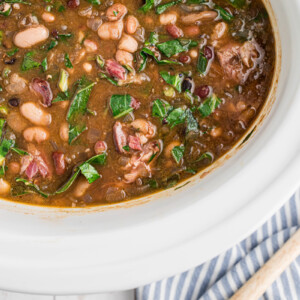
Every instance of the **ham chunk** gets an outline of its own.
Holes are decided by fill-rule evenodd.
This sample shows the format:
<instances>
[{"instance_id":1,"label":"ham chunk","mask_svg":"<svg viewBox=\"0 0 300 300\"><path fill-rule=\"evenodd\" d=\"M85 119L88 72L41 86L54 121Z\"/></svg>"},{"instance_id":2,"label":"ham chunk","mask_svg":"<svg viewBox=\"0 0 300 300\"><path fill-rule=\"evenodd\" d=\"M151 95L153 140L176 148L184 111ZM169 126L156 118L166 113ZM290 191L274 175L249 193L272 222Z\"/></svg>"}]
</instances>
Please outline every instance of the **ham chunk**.
<instances>
[{"instance_id":1,"label":"ham chunk","mask_svg":"<svg viewBox=\"0 0 300 300\"><path fill-rule=\"evenodd\" d=\"M106 61L106 71L112 76L116 78L121 80L125 80L126 78L126 71L119 63L112 59L110 59Z\"/></svg>"}]
</instances>

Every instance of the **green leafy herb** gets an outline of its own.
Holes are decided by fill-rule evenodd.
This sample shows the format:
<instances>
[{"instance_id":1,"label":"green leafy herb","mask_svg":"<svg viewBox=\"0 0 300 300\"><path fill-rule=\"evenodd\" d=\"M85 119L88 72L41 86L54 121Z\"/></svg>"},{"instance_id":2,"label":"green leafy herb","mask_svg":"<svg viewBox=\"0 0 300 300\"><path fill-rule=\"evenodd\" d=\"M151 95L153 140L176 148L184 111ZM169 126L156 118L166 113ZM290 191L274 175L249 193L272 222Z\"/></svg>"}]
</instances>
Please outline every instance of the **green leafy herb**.
<instances>
[{"instance_id":1,"label":"green leafy herb","mask_svg":"<svg viewBox=\"0 0 300 300\"><path fill-rule=\"evenodd\" d=\"M41 65L41 66L44 72L46 72L48 70L47 57L46 57L42 60Z\"/></svg>"},{"instance_id":2,"label":"green leafy herb","mask_svg":"<svg viewBox=\"0 0 300 300\"><path fill-rule=\"evenodd\" d=\"M71 33L61 33L57 35L57 39L61 41L65 42L69 39L73 37L73 34Z\"/></svg>"},{"instance_id":3,"label":"green leafy herb","mask_svg":"<svg viewBox=\"0 0 300 300\"><path fill-rule=\"evenodd\" d=\"M106 153L102 153L102 154L94 156L85 162L80 165L74 172L68 181L60 188L56 191L56 194L59 194L64 192L69 189L72 184L74 183L81 171L80 167L83 165L88 164L92 164L103 165L106 163L107 155ZM86 176L90 176L92 174L90 174ZM85 168L82 169L86 170ZM91 177L92 179L92 176Z\"/></svg>"},{"instance_id":4,"label":"green leafy herb","mask_svg":"<svg viewBox=\"0 0 300 300\"><path fill-rule=\"evenodd\" d=\"M169 111L172 110L172 106L166 101L164 100L158 99L153 102L152 111L152 116L157 117L158 117L162 120L166 117Z\"/></svg>"},{"instance_id":5,"label":"green leafy herb","mask_svg":"<svg viewBox=\"0 0 300 300\"><path fill-rule=\"evenodd\" d=\"M194 174L198 173L193 169L189 168L184 171L188 173L195 175Z\"/></svg>"},{"instance_id":6,"label":"green leafy herb","mask_svg":"<svg viewBox=\"0 0 300 300\"><path fill-rule=\"evenodd\" d=\"M183 146L175 146L172 150L171 152L173 157L177 164L178 164L183 157L185 149L185 147Z\"/></svg>"},{"instance_id":7,"label":"green leafy herb","mask_svg":"<svg viewBox=\"0 0 300 300\"><path fill-rule=\"evenodd\" d=\"M69 144L71 144L86 128L85 124L82 123L82 116L86 113L87 109L87 104L93 87L96 83L88 80L83 76L78 83L78 88L74 95L69 108L67 115L67 120L69 123Z\"/></svg>"},{"instance_id":8,"label":"green leafy herb","mask_svg":"<svg viewBox=\"0 0 300 300\"><path fill-rule=\"evenodd\" d=\"M194 132L198 131L198 123L194 117L191 110L190 109L186 109L186 133L188 133L192 131L194 131Z\"/></svg>"},{"instance_id":9,"label":"green leafy herb","mask_svg":"<svg viewBox=\"0 0 300 300\"><path fill-rule=\"evenodd\" d=\"M24 58L21 66L21 70L24 71L26 71L36 68L38 68L40 65L41 64L33 59L34 53L32 50L31 52L27 52L24 56Z\"/></svg>"},{"instance_id":10,"label":"green leafy herb","mask_svg":"<svg viewBox=\"0 0 300 300\"><path fill-rule=\"evenodd\" d=\"M1 140L3 134L5 123L6 125L6 120L4 119L0 119L0 138Z\"/></svg>"},{"instance_id":11,"label":"green leafy herb","mask_svg":"<svg viewBox=\"0 0 300 300\"><path fill-rule=\"evenodd\" d=\"M69 95L68 91L64 93L62 92L58 93L58 94L54 100L53 99L52 103L63 101L65 101L69 99Z\"/></svg>"},{"instance_id":12,"label":"green leafy herb","mask_svg":"<svg viewBox=\"0 0 300 300\"><path fill-rule=\"evenodd\" d=\"M208 60L207 59L201 49L200 51L197 63L197 68L200 74L202 75L206 75L207 68L208 64Z\"/></svg>"},{"instance_id":13,"label":"green leafy herb","mask_svg":"<svg viewBox=\"0 0 300 300\"><path fill-rule=\"evenodd\" d=\"M6 55L10 57L15 55L19 50L16 46L15 48L11 50L6 52Z\"/></svg>"},{"instance_id":14,"label":"green leafy herb","mask_svg":"<svg viewBox=\"0 0 300 300\"><path fill-rule=\"evenodd\" d=\"M72 67L73 69L73 66L70 60L68 52L67 54L66 52L64 57L65 65L66 67L71 69Z\"/></svg>"},{"instance_id":15,"label":"green leafy herb","mask_svg":"<svg viewBox=\"0 0 300 300\"><path fill-rule=\"evenodd\" d=\"M15 143L13 140L11 140L3 139L0 145L0 165L4 165L3 164L5 160L5 158L12 146L13 147Z\"/></svg>"},{"instance_id":16,"label":"green leafy herb","mask_svg":"<svg viewBox=\"0 0 300 300\"><path fill-rule=\"evenodd\" d=\"M99 77L102 79L106 79L108 81L112 84L116 86L118 86L118 81L117 81L114 79L108 76L104 73L100 72L102 73L99 73Z\"/></svg>"},{"instance_id":17,"label":"green leafy herb","mask_svg":"<svg viewBox=\"0 0 300 300\"><path fill-rule=\"evenodd\" d=\"M161 14L165 12L168 8L173 6L177 4L182 2L182 0L179 0L175 1L171 1L171 2L159 5L156 8L156 12L157 14Z\"/></svg>"},{"instance_id":18,"label":"green leafy herb","mask_svg":"<svg viewBox=\"0 0 300 300\"><path fill-rule=\"evenodd\" d=\"M5 106L0 106L0 114L7 116L8 114L8 108Z\"/></svg>"},{"instance_id":19,"label":"green leafy herb","mask_svg":"<svg viewBox=\"0 0 300 300\"><path fill-rule=\"evenodd\" d=\"M215 5L214 9L217 11L222 19L227 22L231 22L234 18L234 16L226 10L223 8L217 5Z\"/></svg>"},{"instance_id":20,"label":"green leafy herb","mask_svg":"<svg viewBox=\"0 0 300 300\"><path fill-rule=\"evenodd\" d=\"M198 108L202 116L202 117L206 117L213 113L216 108L221 104L221 100L214 94L213 95L206 99Z\"/></svg>"},{"instance_id":21,"label":"green leafy herb","mask_svg":"<svg viewBox=\"0 0 300 300\"><path fill-rule=\"evenodd\" d=\"M58 41L56 40L51 40L51 41L48 47L47 46L47 51L49 51L54 48L54 47L58 45Z\"/></svg>"},{"instance_id":22,"label":"green leafy herb","mask_svg":"<svg viewBox=\"0 0 300 300\"><path fill-rule=\"evenodd\" d=\"M18 195L26 194L31 193L36 193L41 195L42 197L47 198L50 196L50 195L40 190L40 188L35 184L23 178L16 178L16 182L20 182L24 184L26 188L26 189L23 190L22 193L18 193Z\"/></svg>"},{"instance_id":23,"label":"green leafy herb","mask_svg":"<svg viewBox=\"0 0 300 300\"><path fill-rule=\"evenodd\" d=\"M234 7L239 9L243 8L246 4L246 0L228 0L226 1Z\"/></svg>"},{"instance_id":24,"label":"green leafy herb","mask_svg":"<svg viewBox=\"0 0 300 300\"><path fill-rule=\"evenodd\" d=\"M0 15L5 16L9 16L11 14L12 10L12 5L7 3L8 2L2 2L0 7Z\"/></svg>"},{"instance_id":25,"label":"green leafy herb","mask_svg":"<svg viewBox=\"0 0 300 300\"><path fill-rule=\"evenodd\" d=\"M0 45L2 45L4 34L3 30L0 30Z\"/></svg>"},{"instance_id":26,"label":"green leafy herb","mask_svg":"<svg viewBox=\"0 0 300 300\"><path fill-rule=\"evenodd\" d=\"M152 189L158 188L158 184L156 180L152 179L151 179L147 182Z\"/></svg>"},{"instance_id":27,"label":"green leafy herb","mask_svg":"<svg viewBox=\"0 0 300 300\"><path fill-rule=\"evenodd\" d=\"M115 119L119 118L133 111L133 107L131 106L132 98L130 95L126 94L127 95L112 95L110 99L110 107L113 115Z\"/></svg>"},{"instance_id":28,"label":"green leafy herb","mask_svg":"<svg viewBox=\"0 0 300 300\"><path fill-rule=\"evenodd\" d=\"M99 0L88 0L86 1L94 5L100 5L101 3L101 1Z\"/></svg>"},{"instance_id":29,"label":"green leafy herb","mask_svg":"<svg viewBox=\"0 0 300 300\"><path fill-rule=\"evenodd\" d=\"M200 157L201 158L199 158L194 162L198 162L201 161L205 159L208 159L212 162L214 158L213 154L209 152L207 152L203 153Z\"/></svg>"},{"instance_id":30,"label":"green leafy herb","mask_svg":"<svg viewBox=\"0 0 300 300\"><path fill-rule=\"evenodd\" d=\"M126 151L129 152L130 151L130 147L127 145L126 145L122 148Z\"/></svg>"},{"instance_id":31,"label":"green leafy herb","mask_svg":"<svg viewBox=\"0 0 300 300\"><path fill-rule=\"evenodd\" d=\"M155 32L151 32L149 37L148 41L145 42L145 46L155 46L159 41L159 37L157 33Z\"/></svg>"},{"instance_id":32,"label":"green leafy herb","mask_svg":"<svg viewBox=\"0 0 300 300\"><path fill-rule=\"evenodd\" d=\"M174 39L176 40L171 40L163 43L157 44L157 48L166 56L169 58L176 54L187 51L191 48L197 46L198 44L197 42L189 39Z\"/></svg>"},{"instance_id":33,"label":"green leafy herb","mask_svg":"<svg viewBox=\"0 0 300 300\"><path fill-rule=\"evenodd\" d=\"M161 71L160 74L163 79L169 84L173 86L178 92L181 92L182 90L182 84L184 77L182 73L177 74L175 75L171 75L167 72L165 71Z\"/></svg>"},{"instance_id":34,"label":"green leafy herb","mask_svg":"<svg viewBox=\"0 0 300 300\"><path fill-rule=\"evenodd\" d=\"M83 163L79 168L81 172L85 177L88 181L90 184L96 180L100 178L100 176L98 172L92 165L88 163Z\"/></svg>"},{"instance_id":35,"label":"green leafy herb","mask_svg":"<svg viewBox=\"0 0 300 300\"><path fill-rule=\"evenodd\" d=\"M167 117L166 120L171 127L172 128L179 124L181 124L185 122L186 116L186 111L182 108L177 108L173 110L172 110Z\"/></svg>"},{"instance_id":36,"label":"green leafy herb","mask_svg":"<svg viewBox=\"0 0 300 300\"><path fill-rule=\"evenodd\" d=\"M152 9L155 3L155 0L146 0L145 3L139 10L145 13Z\"/></svg>"},{"instance_id":37,"label":"green leafy herb","mask_svg":"<svg viewBox=\"0 0 300 300\"><path fill-rule=\"evenodd\" d=\"M12 147L11 150L12 150L18 154L22 156L29 155L29 153L23 150L16 147Z\"/></svg>"}]
</instances>

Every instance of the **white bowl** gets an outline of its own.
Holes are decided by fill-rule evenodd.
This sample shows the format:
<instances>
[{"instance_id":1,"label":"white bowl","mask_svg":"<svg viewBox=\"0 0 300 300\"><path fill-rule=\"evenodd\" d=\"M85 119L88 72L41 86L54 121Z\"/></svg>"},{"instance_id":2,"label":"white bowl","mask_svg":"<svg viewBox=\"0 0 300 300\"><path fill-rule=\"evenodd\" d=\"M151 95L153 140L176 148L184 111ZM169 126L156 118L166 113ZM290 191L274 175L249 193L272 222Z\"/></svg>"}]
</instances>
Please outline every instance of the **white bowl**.
<instances>
[{"instance_id":1,"label":"white bowl","mask_svg":"<svg viewBox=\"0 0 300 300\"><path fill-rule=\"evenodd\" d=\"M300 0L283 1L271 0L278 26L266 0L277 37L277 52L280 53L279 33L281 38L282 52L282 67L278 88L277 99L270 113L256 133L232 158L225 160L224 164L200 180L199 174L185 187L176 191L169 190L155 195L156 200L148 201L152 197L118 205L114 209L94 208L87 209L65 210L28 206L0 200L0 289L34 293L65 294L88 293L128 289L169 276L195 266L225 250L246 236L275 212L292 193L300 181L300 157L299 153L300 133L300 97L299 93L300 69ZM281 67L279 56L277 68ZM263 114L267 112L269 105L267 105Z\"/></svg>"}]
</instances>

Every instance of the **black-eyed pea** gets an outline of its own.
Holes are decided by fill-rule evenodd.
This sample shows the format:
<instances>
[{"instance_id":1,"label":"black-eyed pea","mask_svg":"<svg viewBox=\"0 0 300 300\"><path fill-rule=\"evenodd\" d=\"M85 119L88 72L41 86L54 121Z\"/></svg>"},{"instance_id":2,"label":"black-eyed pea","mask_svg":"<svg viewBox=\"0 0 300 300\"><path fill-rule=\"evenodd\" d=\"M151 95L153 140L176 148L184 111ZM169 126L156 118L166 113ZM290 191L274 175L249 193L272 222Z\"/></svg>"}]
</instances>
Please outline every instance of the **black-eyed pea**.
<instances>
[{"instance_id":1,"label":"black-eyed pea","mask_svg":"<svg viewBox=\"0 0 300 300\"><path fill-rule=\"evenodd\" d=\"M124 34L121 39L118 45L118 49L121 50L123 50L132 53L136 52L138 48L138 43L132 36L125 34Z\"/></svg>"},{"instance_id":2,"label":"black-eyed pea","mask_svg":"<svg viewBox=\"0 0 300 300\"><path fill-rule=\"evenodd\" d=\"M43 109L35 103L31 102L26 102L20 107L20 111L23 116L32 123L36 125L46 126L51 124L52 118L50 113L48 113Z\"/></svg>"},{"instance_id":3,"label":"black-eyed pea","mask_svg":"<svg viewBox=\"0 0 300 300\"><path fill-rule=\"evenodd\" d=\"M33 127L30 127L24 130L23 135L24 139L28 142L32 142L41 143L49 139L49 134L48 130L42 127L36 126Z\"/></svg>"}]
</instances>

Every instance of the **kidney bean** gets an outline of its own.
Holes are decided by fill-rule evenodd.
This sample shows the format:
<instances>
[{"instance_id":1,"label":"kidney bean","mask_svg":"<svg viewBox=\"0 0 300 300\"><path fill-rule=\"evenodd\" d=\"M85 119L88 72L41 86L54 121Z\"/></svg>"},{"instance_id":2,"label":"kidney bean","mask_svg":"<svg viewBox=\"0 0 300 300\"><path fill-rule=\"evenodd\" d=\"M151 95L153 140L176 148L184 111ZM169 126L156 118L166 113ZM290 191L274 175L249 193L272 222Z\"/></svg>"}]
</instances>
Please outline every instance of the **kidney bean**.
<instances>
[{"instance_id":1,"label":"kidney bean","mask_svg":"<svg viewBox=\"0 0 300 300\"><path fill-rule=\"evenodd\" d=\"M68 0L67 3L68 8L73 8L71 9L77 8L80 4L80 0Z\"/></svg>"},{"instance_id":2,"label":"kidney bean","mask_svg":"<svg viewBox=\"0 0 300 300\"><path fill-rule=\"evenodd\" d=\"M204 56L209 60L212 59L214 54L213 55L213 51L211 47L205 46L203 49Z\"/></svg>"},{"instance_id":3,"label":"kidney bean","mask_svg":"<svg viewBox=\"0 0 300 300\"><path fill-rule=\"evenodd\" d=\"M188 55L182 55L179 57L179 61L182 63L187 64L191 62L191 57Z\"/></svg>"},{"instance_id":4,"label":"kidney bean","mask_svg":"<svg viewBox=\"0 0 300 300\"><path fill-rule=\"evenodd\" d=\"M197 87L195 91L195 94L199 96L200 98L204 98L208 97L209 93L210 95L211 89L208 85L203 85L198 87Z\"/></svg>"},{"instance_id":5,"label":"kidney bean","mask_svg":"<svg viewBox=\"0 0 300 300\"><path fill-rule=\"evenodd\" d=\"M46 107L50 107L52 105L53 95L50 85L47 81L39 78L35 78L32 80L31 87L32 89L41 96L42 96L42 102L41 100L42 105Z\"/></svg>"},{"instance_id":6,"label":"kidney bean","mask_svg":"<svg viewBox=\"0 0 300 300\"><path fill-rule=\"evenodd\" d=\"M171 36L175 38L178 38L183 36L183 32L180 28L173 24L169 24L167 25L166 26L166 30L169 34Z\"/></svg>"}]
</instances>

